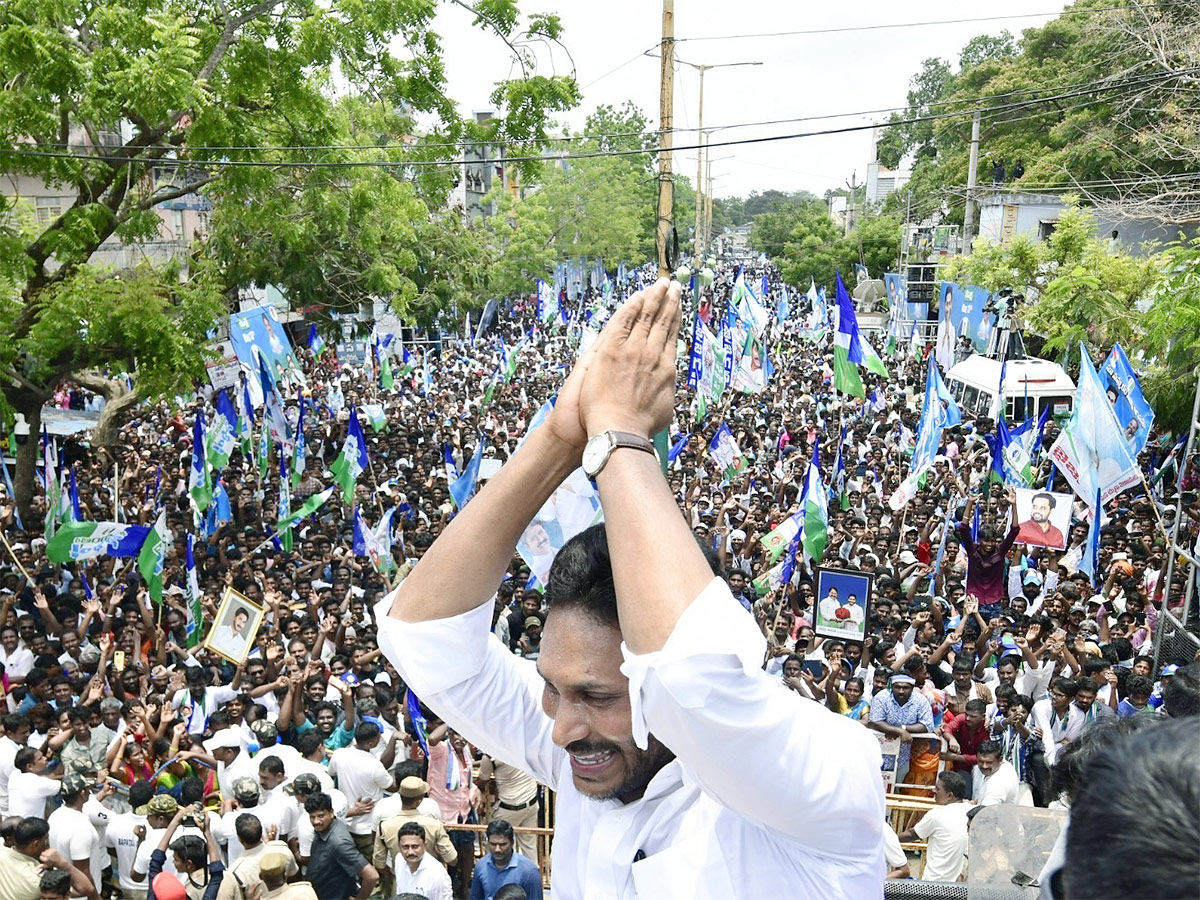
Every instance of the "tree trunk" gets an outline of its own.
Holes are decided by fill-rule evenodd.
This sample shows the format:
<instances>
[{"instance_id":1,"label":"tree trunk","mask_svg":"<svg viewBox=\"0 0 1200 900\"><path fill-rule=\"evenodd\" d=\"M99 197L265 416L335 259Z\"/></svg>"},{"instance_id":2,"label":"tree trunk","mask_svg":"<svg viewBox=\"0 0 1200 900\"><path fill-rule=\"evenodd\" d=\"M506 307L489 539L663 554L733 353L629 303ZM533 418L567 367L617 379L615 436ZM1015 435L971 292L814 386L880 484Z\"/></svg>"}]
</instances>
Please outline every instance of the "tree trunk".
<instances>
[{"instance_id":1,"label":"tree trunk","mask_svg":"<svg viewBox=\"0 0 1200 900\"><path fill-rule=\"evenodd\" d=\"M117 445L120 427L125 423L128 413L142 399L139 388L129 389L124 382L85 373L75 375L76 383L104 397L106 402L93 434L91 441L93 447L111 449Z\"/></svg>"},{"instance_id":2,"label":"tree trunk","mask_svg":"<svg viewBox=\"0 0 1200 900\"><path fill-rule=\"evenodd\" d=\"M36 402L25 408L17 408L24 416L29 428L29 434L23 443L18 443L16 458L16 470L14 482L15 498L17 508L26 527L31 530L36 528L32 507L36 466L40 454L41 440L41 402Z\"/></svg>"}]
</instances>

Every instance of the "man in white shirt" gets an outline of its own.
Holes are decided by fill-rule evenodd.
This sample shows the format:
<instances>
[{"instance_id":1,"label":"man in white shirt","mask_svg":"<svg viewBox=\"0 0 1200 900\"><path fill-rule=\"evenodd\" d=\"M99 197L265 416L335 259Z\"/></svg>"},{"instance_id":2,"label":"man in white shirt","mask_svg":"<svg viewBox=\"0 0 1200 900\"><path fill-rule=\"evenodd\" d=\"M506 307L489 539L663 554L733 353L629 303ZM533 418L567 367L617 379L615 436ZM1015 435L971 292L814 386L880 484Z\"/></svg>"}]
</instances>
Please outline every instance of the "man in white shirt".
<instances>
[{"instance_id":1,"label":"man in white shirt","mask_svg":"<svg viewBox=\"0 0 1200 900\"><path fill-rule=\"evenodd\" d=\"M12 816L45 818L46 800L58 794L61 788L61 781L43 774L47 766L47 759L42 750L26 746L18 750L14 758L14 770L9 779L9 814Z\"/></svg>"},{"instance_id":2,"label":"man in white shirt","mask_svg":"<svg viewBox=\"0 0 1200 900\"><path fill-rule=\"evenodd\" d=\"M749 900L778 895L882 897L884 808L879 743L863 726L798 696L762 671L766 639L710 567L678 509L648 439L673 418L679 289L663 280L627 301L565 382L552 412L436 540L398 589L377 606L380 646L401 677L444 720L490 756L506 760L558 792L553 867L555 895ZM580 463L599 488L606 520L569 540L551 566L544 638L537 664L508 653L491 637L492 597L527 523Z\"/></svg>"},{"instance_id":3,"label":"man in white shirt","mask_svg":"<svg viewBox=\"0 0 1200 900\"><path fill-rule=\"evenodd\" d=\"M950 882L957 881L965 868L968 843L968 812L973 805L965 800L967 785L964 777L959 772L945 771L939 774L934 791L936 806L926 812L918 822L899 836L902 843L919 839L927 841L926 861L920 880Z\"/></svg>"},{"instance_id":4,"label":"man in white shirt","mask_svg":"<svg viewBox=\"0 0 1200 900\"><path fill-rule=\"evenodd\" d=\"M7 625L0 629L0 669L8 678L10 683L21 683L32 669L34 660L32 652L20 644L19 634L15 626Z\"/></svg>"},{"instance_id":5,"label":"man in white shirt","mask_svg":"<svg viewBox=\"0 0 1200 900\"><path fill-rule=\"evenodd\" d=\"M973 772L973 796L977 805L986 806L1007 803L1016 804L1019 799L1020 779L1011 763L1001 758L1001 747L996 741L984 741L977 749L977 763Z\"/></svg>"},{"instance_id":6,"label":"man in white shirt","mask_svg":"<svg viewBox=\"0 0 1200 900\"><path fill-rule=\"evenodd\" d=\"M288 842L300 861L306 864L310 855L314 836L314 830L309 816L305 810L305 803L309 797L321 793L327 794L330 798L335 818L344 819L348 808L346 797L341 791L332 788L324 789L316 776L309 773L302 773L281 789L294 800L297 812L294 831L289 837Z\"/></svg>"},{"instance_id":7,"label":"man in white shirt","mask_svg":"<svg viewBox=\"0 0 1200 900\"><path fill-rule=\"evenodd\" d=\"M107 825L107 815L97 823L82 809L89 795L91 782L77 775L70 775L63 781L61 793L63 804L48 816L51 846L57 850L77 868L90 873L94 885L101 884L101 874L108 857L96 825Z\"/></svg>"},{"instance_id":8,"label":"man in white shirt","mask_svg":"<svg viewBox=\"0 0 1200 900\"><path fill-rule=\"evenodd\" d=\"M4 735L0 737L0 815L9 816L9 782L14 770L14 761L16 753L25 746L30 734L31 727L27 715L11 713L3 717Z\"/></svg>"},{"instance_id":9,"label":"man in white shirt","mask_svg":"<svg viewBox=\"0 0 1200 900\"><path fill-rule=\"evenodd\" d=\"M425 897L429 900L452 900L452 891L450 877L445 867L426 851L426 837L424 828L418 822L405 822L398 831L399 852L404 864L397 863L395 867L396 891L402 895L407 892Z\"/></svg>"},{"instance_id":10,"label":"man in white shirt","mask_svg":"<svg viewBox=\"0 0 1200 900\"><path fill-rule=\"evenodd\" d=\"M187 725L189 734L196 736L202 735L207 728L209 716L222 704L237 696L237 692L230 686L207 686L207 670L199 667L188 667L186 677L188 686L176 692L170 704L178 711L187 710Z\"/></svg>"},{"instance_id":11,"label":"man in white shirt","mask_svg":"<svg viewBox=\"0 0 1200 900\"><path fill-rule=\"evenodd\" d=\"M261 833L259 839L274 840L294 829L296 812L293 805L273 804L269 806L261 805L262 793L256 779L249 777L239 777L234 781L232 797L235 802L214 824L213 832L218 843L227 844L227 859L230 866L237 862L244 850L244 844L241 839L242 819L248 816L258 822L258 828Z\"/></svg>"},{"instance_id":12,"label":"man in white shirt","mask_svg":"<svg viewBox=\"0 0 1200 900\"><path fill-rule=\"evenodd\" d=\"M381 739L380 728L372 722L360 722L356 728L354 746L341 748L334 751L330 758L329 774L336 779L339 788L351 804L362 801L376 802L382 799L385 791L396 790L392 776L371 751ZM371 814L347 816L347 825L361 853L369 860L372 856L374 841Z\"/></svg>"},{"instance_id":13,"label":"man in white shirt","mask_svg":"<svg viewBox=\"0 0 1200 900\"><path fill-rule=\"evenodd\" d=\"M150 801L154 793L154 787L147 781L138 781L129 787L129 801L132 811L115 814L111 819L105 834L105 845L116 853L117 884L123 894L134 896L146 890L145 882L134 881L131 877L140 842L139 833L144 834L148 829L146 816L142 810Z\"/></svg>"}]
</instances>

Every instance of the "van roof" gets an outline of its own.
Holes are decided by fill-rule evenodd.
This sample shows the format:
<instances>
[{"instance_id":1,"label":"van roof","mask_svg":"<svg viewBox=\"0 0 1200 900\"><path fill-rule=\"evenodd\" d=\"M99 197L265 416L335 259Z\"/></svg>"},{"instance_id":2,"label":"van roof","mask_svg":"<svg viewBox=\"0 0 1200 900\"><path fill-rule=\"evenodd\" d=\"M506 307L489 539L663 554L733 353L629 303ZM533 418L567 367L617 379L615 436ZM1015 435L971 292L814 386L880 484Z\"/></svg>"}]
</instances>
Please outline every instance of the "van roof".
<instances>
[{"instance_id":1,"label":"van roof","mask_svg":"<svg viewBox=\"0 0 1200 900\"><path fill-rule=\"evenodd\" d=\"M1008 361L1005 377L1005 396L1023 396L1027 387L1030 394L1043 394L1047 393L1073 395L1077 386L1061 366L1051 361L1030 357ZM951 368L947 374L947 380L956 380L994 393L999 384L1001 361L979 354L974 354Z\"/></svg>"}]
</instances>

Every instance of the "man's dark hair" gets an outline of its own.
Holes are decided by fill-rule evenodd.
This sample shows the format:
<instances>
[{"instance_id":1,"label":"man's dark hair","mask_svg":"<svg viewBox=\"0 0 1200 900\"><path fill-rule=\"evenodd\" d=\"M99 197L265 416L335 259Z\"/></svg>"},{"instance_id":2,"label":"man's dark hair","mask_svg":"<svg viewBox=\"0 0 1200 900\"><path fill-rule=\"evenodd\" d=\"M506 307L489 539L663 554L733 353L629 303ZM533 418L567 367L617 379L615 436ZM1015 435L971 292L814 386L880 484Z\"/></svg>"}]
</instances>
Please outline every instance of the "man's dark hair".
<instances>
[{"instance_id":1,"label":"man's dark hair","mask_svg":"<svg viewBox=\"0 0 1200 900\"><path fill-rule=\"evenodd\" d=\"M486 831L488 837L498 836L503 837L510 841L515 841L515 836L511 823L502 819L492 819L488 824Z\"/></svg>"},{"instance_id":2,"label":"man's dark hair","mask_svg":"<svg viewBox=\"0 0 1200 900\"><path fill-rule=\"evenodd\" d=\"M26 817L16 827L13 838L15 847L26 847L35 842L48 836L49 826L46 820L36 817Z\"/></svg>"},{"instance_id":3,"label":"man's dark hair","mask_svg":"<svg viewBox=\"0 0 1200 900\"><path fill-rule=\"evenodd\" d=\"M272 755L261 759L259 766L260 772L266 772L275 775L285 775L286 772L283 760L276 756Z\"/></svg>"},{"instance_id":4,"label":"man's dark hair","mask_svg":"<svg viewBox=\"0 0 1200 900\"><path fill-rule=\"evenodd\" d=\"M170 850L181 857L184 862L197 869L205 866L207 859L207 850L204 839L193 835L187 835L175 839L170 845Z\"/></svg>"},{"instance_id":5,"label":"man's dark hair","mask_svg":"<svg viewBox=\"0 0 1200 900\"><path fill-rule=\"evenodd\" d=\"M332 812L333 809L331 796L323 792L318 792L308 797L304 805L305 811L310 814L314 812L324 811L328 811Z\"/></svg>"},{"instance_id":6,"label":"man's dark hair","mask_svg":"<svg viewBox=\"0 0 1200 900\"><path fill-rule=\"evenodd\" d=\"M1099 687L1095 679L1086 676L1082 676L1075 681L1076 694L1081 691L1086 692L1097 693Z\"/></svg>"},{"instance_id":7,"label":"man's dark hair","mask_svg":"<svg viewBox=\"0 0 1200 900\"><path fill-rule=\"evenodd\" d=\"M963 672L970 673L974 671L974 666L968 659L959 657L961 658L956 659L952 667L952 672L955 673Z\"/></svg>"},{"instance_id":8,"label":"man's dark hair","mask_svg":"<svg viewBox=\"0 0 1200 900\"><path fill-rule=\"evenodd\" d=\"M1044 499L1048 502L1051 509L1055 508L1057 501L1053 494L1046 492L1038 492L1031 497L1031 502L1041 499Z\"/></svg>"},{"instance_id":9,"label":"man's dark hair","mask_svg":"<svg viewBox=\"0 0 1200 900\"><path fill-rule=\"evenodd\" d=\"M1050 683L1050 687L1054 688L1061 692L1069 697L1074 698L1078 689L1077 683L1069 678L1060 676L1054 678Z\"/></svg>"},{"instance_id":10,"label":"man's dark hair","mask_svg":"<svg viewBox=\"0 0 1200 900\"><path fill-rule=\"evenodd\" d=\"M358 724L355 729L355 742L361 745L365 745L381 734L381 729L376 723L364 721Z\"/></svg>"},{"instance_id":11,"label":"man's dark hair","mask_svg":"<svg viewBox=\"0 0 1200 900\"><path fill-rule=\"evenodd\" d=\"M180 796L179 800L180 804L186 806L198 802L203 802L205 795L205 783L200 777L192 776L182 780L180 783Z\"/></svg>"},{"instance_id":12,"label":"man's dark hair","mask_svg":"<svg viewBox=\"0 0 1200 900\"><path fill-rule=\"evenodd\" d=\"M964 776L959 772L947 770L942 772L938 776L938 780L942 785L945 790L959 800L965 799L967 792L967 785Z\"/></svg>"},{"instance_id":13,"label":"man's dark hair","mask_svg":"<svg viewBox=\"0 0 1200 900\"><path fill-rule=\"evenodd\" d=\"M236 817L235 824L235 829L238 839L244 847L251 847L261 843L263 836L262 824L258 817L250 813L244 813Z\"/></svg>"},{"instance_id":14,"label":"man's dark hair","mask_svg":"<svg viewBox=\"0 0 1200 900\"><path fill-rule=\"evenodd\" d=\"M977 755L1001 756L1001 747L999 743L990 739L979 744L977 750Z\"/></svg>"},{"instance_id":15,"label":"man's dark hair","mask_svg":"<svg viewBox=\"0 0 1200 900\"><path fill-rule=\"evenodd\" d=\"M24 727L30 727L30 720L26 715L18 713L11 713L3 716L2 721L6 735L14 733Z\"/></svg>"},{"instance_id":16,"label":"man's dark hair","mask_svg":"<svg viewBox=\"0 0 1200 900\"><path fill-rule=\"evenodd\" d=\"M965 706L965 711L983 714L986 714L986 705L982 700L976 699L968 701Z\"/></svg>"},{"instance_id":17,"label":"man's dark hair","mask_svg":"<svg viewBox=\"0 0 1200 900\"><path fill-rule=\"evenodd\" d=\"M1168 715L1175 719L1200 716L1200 663L1194 663L1186 667L1179 669L1174 676L1164 681L1163 691L1164 707Z\"/></svg>"},{"instance_id":18,"label":"man's dark hair","mask_svg":"<svg viewBox=\"0 0 1200 900\"><path fill-rule=\"evenodd\" d=\"M15 753L13 765L14 769L19 772L26 772L33 761L37 757L38 750L32 747L24 746Z\"/></svg>"},{"instance_id":19,"label":"man's dark hair","mask_svg":"<svg viewBox=\"0 0 1200 900\"><path fill-rule=\"evenodd\" d=\"M139 780L130 785L128 797L129 803L135 810L139 807L148 804L155 791L154 785L150 782L146 780Z\"/></svg>"},{"instance_id":20,"label":"man's dark hair","mask_svg":"<svg viewBox=\"0 0 1200 900\"><path fill-rule=\"evenodd\" d=\"M1131 696L1138 695L1148 697L1153 693L1153 681L1149 677L1141 676L1131 675L1126 682L1126 695Z\"/></svg>"},{"instance_id":21,"label":"man's dark hair","mask_svg":"<svg viewBox=\"0 0 1200 900\"><path fill-rule=\"evenodd\" d=\"M71 894L71 874L64 869L52 868L43 873L39 882L42 895L52 895L66 897Z\"/></svg>"},{"instance_id":22,"label":"man's dark hair","mask_svg":"<svg viewBox=\"0 0 1200 900\"><path fill-rule=\"evenodd\" d=\"M500 887L493 896L493 900L527 900L528 894L520 884L508 884Z\"/></svg>"},{"instance_id":23,"label":"man's dark hair","mask_svg":"<svg viewBox=\"0 0 1200 900\"><path fill-rule=\"evenodd\" d=\"M619 623L611 560L607 540L605 525L601 523L586 529L568 541L557 554L551 566L546 593L546 609L578 607L599 623L619 629ZM706 553L706 559L714 575L720 574L714 554Z\"/></svg>"},{"instance_id":24,"label":"man's dark hair","mask_svg":"<svg viewBox=\"0 0 1200 900\"><path fill-rule=\"evenodd\" d=\"M424 780L427 762L423 760L404 760L395 764L393 771L397 785L406 777L414 776Z\"/></svg>"},{"instance_id":25,"label":"man's dark hair","mask_svg":"<svg viewBox=\"0 0 1200 900\"><path fill-rule=\"evenodd\" d=\"M1122 896L1172 898L1195 897L1200 866L1200 845L1195 838L1200 831L1200 757L1196 753L1196 726L1190 722L1155 723L1118 738L1100 750L1085 768L1083 780L1071 805L1071 819L1063 878L1067 896L1084 900ZM1156 797L1155 814L1146 816L1145 797Z\"/></svg>"},{"instance_id":26,"label":"man's dark hair","mask_svg":"<svg viewBox=\"0 0 1200 900\"><path fill-rule=\"evenodd\" d=\"M417 836L423 841L427 839L425 830L423 826L417 822L413 821L407 821L398 829L397 838L405 836Z\"/></svg>"},{"instance_id":27,"label":"man's dark hair","mask_svg":"<svg viewBox=\"0 0 1200 900\"><path fill-rule=\"evenodd\" d=\"M320 734L314 730L309 730L297 736L295 740L295 746L302 756L306 757L310 755L316 750L318 746L323 745L324 741Z\"/></svg>"}]
</instances>

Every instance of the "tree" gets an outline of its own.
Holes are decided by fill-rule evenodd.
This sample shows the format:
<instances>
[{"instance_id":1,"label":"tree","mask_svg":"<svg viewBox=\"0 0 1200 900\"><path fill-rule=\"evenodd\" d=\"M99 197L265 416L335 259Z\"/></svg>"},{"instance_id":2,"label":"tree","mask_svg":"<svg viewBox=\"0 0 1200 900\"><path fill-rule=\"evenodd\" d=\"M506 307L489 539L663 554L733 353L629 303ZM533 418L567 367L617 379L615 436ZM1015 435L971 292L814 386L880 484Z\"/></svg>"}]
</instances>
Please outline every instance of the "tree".
<instances>
[{"instance_id":1,"label":"tree","mask_svg":"<svg viewBox=\"0 0 1200 900\"><path fill-rule=\"evenodd\" d=\"M534 43L556 43L562 30L556 16L534 15L522 29L515 0L487 0L470 9L477 25L493 33L513 50L516 76L499 82L491 98L505 113L483 127L461 122L447 94L440 39L431 27L437 6L422 0L364 4L350 0L237 0L191 5L165 0L64 1L11 0L0 8L0 70L9 73L0 100L0 171L52 186L70 197L62 214L28 228L11 212L21 201L6 198L0 208L0 273L11 299L0 313L9 339L0 346L0 373L5 400L38 432L42 405L65 378L88 369L134 374L145 397L183 385L203 371L203 336L217 316L210 302L223 285L219 267L197 260L186 286L163 271L111 272L92 263L105 240L145 241L158 234L157 204L220 186L222 198L254 205L279 186L271 176L289 168L347 162L326 150L279 150L271 148L333 146L339 134L331 98L334 83L434 119L439 137L514 141L518 154L541 146L552 114L576 103L579 91L571 75L545 76L532 72ZM37 441L28 441L18 451L16 498L22 513L30 511ZM402 165L409 157L404 145L388 144L388 161ZM115 318L93 304L98 295L122 312ZM445 160L458 155L453 143L440 151Z\"/></svg>"}]
</instances>

